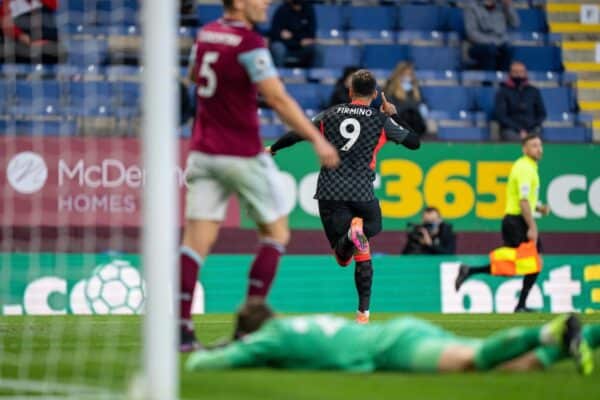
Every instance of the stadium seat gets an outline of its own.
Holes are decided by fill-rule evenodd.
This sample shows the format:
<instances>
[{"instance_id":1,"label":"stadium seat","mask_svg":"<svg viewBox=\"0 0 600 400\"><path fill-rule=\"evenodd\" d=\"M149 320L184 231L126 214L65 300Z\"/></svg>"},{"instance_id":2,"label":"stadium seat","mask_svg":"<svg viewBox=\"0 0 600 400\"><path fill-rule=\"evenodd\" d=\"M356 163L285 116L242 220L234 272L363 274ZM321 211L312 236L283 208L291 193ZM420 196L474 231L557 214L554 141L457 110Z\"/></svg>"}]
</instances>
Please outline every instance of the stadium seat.
<instances>
[{"instance_id":1,"label":"stadium seat","mask_svg":"<svg viewBox=\"0 0 600 400\"><path fill-rule=\"evenodd\" d=\"M476 87L472 88L475 102L475 109L482 112L486 115L488 119L493 119L495 116L495 99L498 88L494 87L486 86L481 87Z\"/></svg>"},{"instance_id":2,"label":"stadium seat","mask_svg":"<svg viewBox=\"0 0 600 400\"><path fill-rule=\"evenodd\" d=\"M321 30L342 30L346 28L341 7L334 5L329 5L317 4L314 6L316 17L316 26Z\"/></svg>"},{"instance_id":3,"label":"stadium seat","mask_svg":"<svg viewBox=\"0 0 600 400\"><path fill-rule=\"evenodd\" d=\"M581 142L581 143L590 141L590 137L589 130L584 127L578 126L574 127L569 127L561 128L557 127L551 128L543 128L542 133L542 138L547 141L554 142Z\"/></svg>"},{"instance_id":4,"label":"stadium seat","mask_svg":"<svg viewBox=\"0 0 600 400\"><path fill-rule=\"evenodd\" d=\"M360 50L357 46L339 45L317 45L315 67L336 68L343 68L352 65L359 65L360 61Z\"/></svg>"},{"instance_id":5,"label":"stadium seat","mask_svg":"<svg viewBox=\"0 0 600 400\"><path fill-rule=\"evenodd\" d=\"M306 70L301 68L279 68L278 71L279 75L284 82L289 83L302 83L306 82L307 78L306 74Z\"/></svg>"},{"instance_id":6,"label":"stadium seat","mask_svg":"<svg viewBox=\"0 0 600 400\"><path fill-rule=\"evenodd\" d=\"M64 41L68 54L68 63L74 65L102 65L107 61L108 51L108 45L106 40L67 40Z\"/></svg>"},{"instance_id":7,"label":"stadium seat","mask_svg":"<svg viewBox=\"0 0 600 400\"><path fill-rule=\"evenodd\" d=\"M310 81L315 81L323 83L330 83L328 84L334 83L341 77L343 72L342 68L312 68L307 71L307 76Z\"/></svg>"},{"instance_id":8,"label":"stadium seat","mask_svg":"<svg viewBox=\"0 0 600 400\"><path fill-rule=\"evenodd\" d=\"M260 126L260 132L262 137L266 139L275 139L281 136L285 133L285 128L283 125L279 124L266 124Z\"/></svg>"},{"instance_id":9,"label":"stadium seat","mask_svg":"<svg viewBox=\"0 0 600 400\"><path fill-rule=\"evenodd\" d=\"M427 105L431 110L435 110L453 112L468 111L473 109L473 101L471 92L467 88L459 86L421 86L421 92Z\"/></svg>"},{"instance_id":10,"label":"stadium seat","mask_svg":"<svg viewBox=\"0 0 600 400\"><path fill-rule=\"evenodd\" d=\"M548 27L544 10L537 8L529 8L525 9L516 9L519 16L520 22L519 26L512 30L523 32L539 32L544 33L548 31Z\"/></svg>"},{"instance_id":11,"label":"stadium seat","mask_svg":"<svg viewBox=\"0 0 600 400\"><path fill-rule=\"evenodd\" d=\"M366 45L363 49L363 55L362 64L368 68L383 68L392 69L401 61L409 60L409 47L404 45Z\"/></svg>"},{"instance_id":12,"label":"stadium seat","mask_svg":"<svg viewBox=\"0 0 600 400\"><path fill-rule=\"evenodd\" d=\"M443 7L441 12L443 16L443 29L452 32L456 32L461 38L465 38L466 36L464 20L464 16L463 9L458 7Z\"/></svg>"},{"instance_id":13,"label":"stadium seat","mask_svg":"<svg viewBox=\"0 0 600 400\"><path fill-rule=\"evenodd\" d=\"M311 108L320 109L325 101L327 97L325 94L326 85L322 85L314 83L306 83L304 84L287 84L286 88L292 97L294 97L301 107L310 109Z\"/></svg>"},{"instance_id":14,"label":"stadium seat","mask_svg":"<svg viewBox=\"0 0 600 400\"><path fill-rule=\"evenodd\" d=\"M462 83L465 85L480 85L490 83L498 84L506 79L505 73L501 71L464 71L462 74Z\"/></svg>"},{"instance_id":15,"label":"stadium seat","mask_svg":"<svg viewBox=\"0 0 600 400\"><path fill-rule=\"evenodd\" d=\"M513 59L522 61L530 71L563 71L562 61L561 48L556 46L545 46L541 47L523 46L513 46Z\"/></svg>"},{"instance_id":16,"label":"stadium seat","mask_svg":"<svg viewBox=\"0 0 600 400\"><path fill-rule=\"evenodd\" d=\"M409 51L409 57L411 58L417 69L432 70L459 70L461 67L461 52L459 47L441 47L419 46L412 46Z\"/></svg>"},{"instance_id":17,"label":"stadium seat","mask_svg":"<svg viewBox=\"0 0 600 400\"><path fill-rule=\"evenodd\" d=\"M514 32L508 32L509 41L511 45L528 46L542 46L547 44L547 37L545 34L537 32L525 32L518 31Z\"/></svg>"},{"instance_id":18,"label":"stadium seat","mask_svg":"<svg viewBox=\"0 0 600 400\"><path fill-rule=\"evenodd\" d=\"M61 101L61 87L58 81L46 80L28 81L30 80L18 80L15 85L16 95L16 101L18 105L29 105L35 103L37 104L41 102L48 104L58 105Z\"/></svg>"},{"instance_id":19,"label":"stadium seat","mask_svg":"<svg viewBox=\"0 0 600 400\"><path fill-rule=\"evenodd\" d=\"M347 32L347 39L350 44L354 45L367 44L393 44L396 39L394 31L386 30L351 30Z\"/></svg>"},{"instance_id":20,"label":"stadium seat","mask_svg":"<svg viewBox=\"0 0 600 400\"><path fill-rule=\"evenodd\" d=\"M2 76L9 77L15 79L18 77L25 77L31 74L33 70L33 65L29 64L0 63L0 73Z\"/></svg>"},{"instance_id":21,"label":"stadium seat","mask_svg":"<svg viewBox=\"0 0 600 400\"><path fill-rule=\"evenodd\" d=\"M316 34L316 42L319 44L336 45L340 45L344 44L345 40L345 31L337 29L317 29Z\"/></svg>"},{"instance_id":22,"label":"stadium seat","mask_svg":"<svg viewBox=\"0 0 600 400\"><path fill-rule=\"evenodd\" d=\"M397 26L403 30L419 30L428 31L437 30L435 31L443 30L444 26L444 22L442 14L442 8L434 5L412 5L403 5L399 7Z\"/></svg>"},{"instance_id":23,"label":"stadium seat","mask_svg":"<svg viewBox=\"0 0 600 400\"><path fill-rule=\"evenodd\" d=\"M77 106L89 106L110 104L111 100L111 86L109 82L100 81L84 82L78 81L76 82L68 82L67 87L67 92L70 105Z\"/></svg>"},{"instance_id":24,"label":"stadium seat","mask_svg":"<svg viewBox=\"0 0 600 400\"><path fill-rule=\"evenodd\" d=\"M528 81L538 87L555 87L560 86L561 78L561 74L556 72L550 71L545 72L539 71L528 71Z\"/></svg>"},{"instance_id":25,"label":"stadium seat","mask_svg":"<svg viewBox=\"0 0 600 400\"><path fill-rule=\"evenodd\" d=\"M487 128L473 127L444 127L439 127L437 135L440 140L453 141L485 141L489 140L489 131Z\"/></svg>"},{"instance_id":26,"label":"stadium seat","mask_svg":"<svg viewBox=\"0 0 600 400\"><path fill-rule=\"evenodd\" d=\"M540 90L547 114L556 114L569 113L575 109L575 105L568 87L558 87L556 88L540 88Z\"/></svg>"},{"instance_id":27,"label":"stadium seat","mask_svg":"<svg viewBox=\"0 0 600 400\"><path fill-rule=\"evenodd\" d=\"M390 31L396 29L396 7L386 6L348 6L343 9L344 14L348 23L347 27L351 30L371 30L375 27L380 30L386 30Z\"/></svg>"},{"instance_id":28,"label":"stadium seat","mask_svg":"<svg viewBox=\"0 0 600 400\"><path fill-rule=\"evenodd\" d=\"M432 86L439 85L459 85L459 75L456 71L448 70L444 71L428 70L416 70L415 73L417 78L422 85L428 85Z\"/></svg>"},{"instance_id":29,"label":"stadium seat","mask_svg":"<svg viewBox=\"0 0 600 400\"><path fill-rule=\"evenodd\" d=\"M198 20L200 25L203 25L207 23L215 20L221 17L223 13L223 6L219 4L199 4L197 7Z\"/></svg>"},{"instance_id":30,"label":"stadium seat","mask_svg":"<svg viewBox=\"0 0 600 400\"><path fill-rule=\"evenodd\" d=\"M112 85L111 90L113 98L115 104L121 106L138 107L141 96L141 85L137 82L131 82L121 81L119 82L113 82Z\"/></svg>"},{"instance_id":31,"label":"stadium seat","mask_svg":"<svg viewBox=\"0 0 600 400\"><path fill-rule=\"evenodd\" d=\"M7 123L6 132L20 136L38 136L42 135L55 136L74 136L78 134L79 130L77 123L73 120L62 119L54 121L15 120L9 121Z\"/></svg>"},{"instance_id":32,"label":"stadium seat","mask_svg":"<svg viewBox=\"0 0 600 400\"><path fill-rule=\"evenodd\" d=\"M397 33L397 42L400 44L405 44L427 46L433 45L434 46L443 46L446 38L442 32L436 31L420 31L404 30Z\"/></svg>"},{"instance_id":33,"label":"stadium seat","mask_svg":"<svg viewBox=\"0 0 600 400\"><path fill-rule=\"evenodd\" d=\"M95 9L96 13L96 23L99 25L136 25L139 21L139 7L138 0L121 0L117 1L111 0L96 0L96 5Z\"/></svg>"},{"instance_id":34,"label":"stadium seat","mask_svg":"<svg viewBox=\"0 0 600 400\"><path fill-rule=\"evenodd\" d=\"M137 66L121 65L111 65L106 67L105 71L106 79L110 81L139 81L141 78L142 68Z\"/></svg>"}]
</instances>

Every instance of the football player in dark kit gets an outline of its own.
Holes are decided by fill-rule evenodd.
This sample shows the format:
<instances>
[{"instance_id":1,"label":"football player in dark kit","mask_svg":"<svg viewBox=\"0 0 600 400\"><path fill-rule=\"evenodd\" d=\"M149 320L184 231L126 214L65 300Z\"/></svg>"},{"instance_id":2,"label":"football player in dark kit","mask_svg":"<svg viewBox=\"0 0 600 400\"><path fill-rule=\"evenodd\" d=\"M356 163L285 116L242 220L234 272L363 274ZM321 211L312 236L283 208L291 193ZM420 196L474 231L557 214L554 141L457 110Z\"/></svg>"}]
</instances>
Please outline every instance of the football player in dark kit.
<instances>
[{"instance_id":1,"label":"football player in dark kit","mask_svg":"<svg viewBox=\"0 0 600 400\"><path fill-rule=\"evenodd\" d=\"M346 266L354 259L356 263L355 272L355 282L359 300L358 304L357 321L361 323L367 323L369 319L369 310L373 272L369 243L369 239L381 231L382 226L379 202L374 193L373 184L375 177L376 154L388 140L411 149L418 149L420 145L419 136L402 126L393 104L389 103L382 92L382 105L380 110L370 107L371 102L377 97L376 80L372 73L363 69L352 74L350 93L351 103L335 105L319 114L312 120L328 141L338 149L341 161L337 169L321 169L318 180L315 197L318 201L320 217L326 234L339 265ZM267 149L273 154L302 140L295 132L289 132Z\"/></svg>"}]
</instances>

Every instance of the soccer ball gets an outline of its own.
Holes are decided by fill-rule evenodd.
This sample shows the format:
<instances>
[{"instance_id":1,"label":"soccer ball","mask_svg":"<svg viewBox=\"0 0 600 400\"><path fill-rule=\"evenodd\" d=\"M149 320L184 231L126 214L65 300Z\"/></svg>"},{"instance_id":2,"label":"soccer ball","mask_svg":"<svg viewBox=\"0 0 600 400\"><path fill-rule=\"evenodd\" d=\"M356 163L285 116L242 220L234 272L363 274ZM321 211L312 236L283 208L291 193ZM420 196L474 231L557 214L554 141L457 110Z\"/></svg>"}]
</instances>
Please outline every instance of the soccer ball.
<instances>
[{"instance_id":1,"label":"soccer ball","mask_svg":"<svg viewBox=\"0 0 600 400\"><path fill-rule=\"evenodd\" d=\"M100 265L95 268L91 276L86 282L84 288L85 297L91 310L96 314L138 314L142 312L145 298L145 285L138 270L131 265L128 261L120 260L114 260L109 263Z\"/></svg>"}]
</instances>

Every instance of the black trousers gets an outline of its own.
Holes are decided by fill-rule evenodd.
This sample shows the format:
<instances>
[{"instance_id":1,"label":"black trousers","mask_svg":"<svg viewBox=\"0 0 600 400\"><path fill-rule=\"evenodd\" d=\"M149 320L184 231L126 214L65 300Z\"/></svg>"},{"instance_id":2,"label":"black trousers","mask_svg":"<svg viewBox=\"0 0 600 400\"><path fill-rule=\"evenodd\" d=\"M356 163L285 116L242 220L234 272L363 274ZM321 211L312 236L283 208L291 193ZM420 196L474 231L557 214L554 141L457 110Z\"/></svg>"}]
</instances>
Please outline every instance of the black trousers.
<instances>
[{"instance_id":1,"label":"black trousers","mask_svg":"<svg viewBox=\"0 0 600 400\"><path fill-rule=\"evenodd\" d=\"M518 247L520 244L528 241L527 235L528 227L524 218L520 215L506 215L502 221L502 237L504 245L510 247ZM538 235L538 240L536 244L538 252L542 254L542 244Z\"/></svg>"},{"instance_id":2,"label":"black trousers","mask_svg":"<svg viewBox=\"0 0 600 400\"><path fill-rule=\"evenodd\" d=\"M354 217L359 217L363 219L363 232L369 238L373 237L381 231L382 227L382 222L381 211L379 202L376 198L375 200L362 202L354 201L318 200L318 202L321 221L326 235L333 249L341 237L346 234Z\"/></svg>"}]
</instances>

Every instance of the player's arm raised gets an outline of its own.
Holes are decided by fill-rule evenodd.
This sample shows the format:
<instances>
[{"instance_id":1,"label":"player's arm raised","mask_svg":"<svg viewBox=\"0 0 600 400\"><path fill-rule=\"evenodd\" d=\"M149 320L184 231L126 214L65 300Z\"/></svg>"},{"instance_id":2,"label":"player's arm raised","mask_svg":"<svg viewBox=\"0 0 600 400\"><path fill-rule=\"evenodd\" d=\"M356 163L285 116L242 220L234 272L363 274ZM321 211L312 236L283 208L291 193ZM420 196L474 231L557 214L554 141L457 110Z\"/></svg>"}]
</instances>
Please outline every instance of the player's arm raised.
<instances>
[{"instance_id":1,"label":"player's arm raised","mask_svg":"<svg viewBox=\"0 0 600 400\"><path fill-rule=\"evenodd\" d=\"M331 145L304 114L296 102L286 91L284 86L278 77L270 77L257 83L258 89L266 102L292 130L305 139L311 141L319 158L322 165L329 168L335 168L339 163L339 156L335 147Z\"/></svg>"},{"instance_id":2,"label":"player's arm raised","mask_svg":"<svg viewBox=\"0 0 600 400\"><path fill-rule=\"evenodd\" d=\"M417 150L420 146L420 138L418 134L403 126L395 107L392 103L388 102L383 91L382 94L382 104L380 110L391 118L386 119L384 127L384 131L388 140L389 140L402 145L412 150Z\"/></svg>"}]
</instances>

